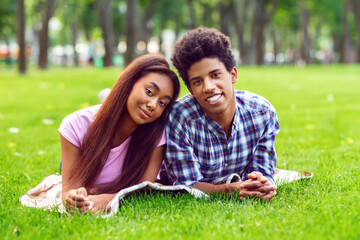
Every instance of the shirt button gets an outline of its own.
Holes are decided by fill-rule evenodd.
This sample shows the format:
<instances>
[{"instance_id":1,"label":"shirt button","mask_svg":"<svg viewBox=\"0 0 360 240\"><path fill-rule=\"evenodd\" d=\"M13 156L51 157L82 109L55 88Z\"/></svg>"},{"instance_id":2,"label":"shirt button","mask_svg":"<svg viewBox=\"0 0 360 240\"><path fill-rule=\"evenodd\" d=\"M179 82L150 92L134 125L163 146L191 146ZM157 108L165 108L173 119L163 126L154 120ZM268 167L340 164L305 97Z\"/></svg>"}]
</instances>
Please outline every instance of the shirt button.
<instances>
[{"instance_id":1,"label":"shirt button","mask_svg":"<svg viewBox=\"0 0 360 240\"><path fill-rule=\"evenodd\" d=\"M227 167L228 165L226 162L224 166Z\"/></svg>"}]
</instances>

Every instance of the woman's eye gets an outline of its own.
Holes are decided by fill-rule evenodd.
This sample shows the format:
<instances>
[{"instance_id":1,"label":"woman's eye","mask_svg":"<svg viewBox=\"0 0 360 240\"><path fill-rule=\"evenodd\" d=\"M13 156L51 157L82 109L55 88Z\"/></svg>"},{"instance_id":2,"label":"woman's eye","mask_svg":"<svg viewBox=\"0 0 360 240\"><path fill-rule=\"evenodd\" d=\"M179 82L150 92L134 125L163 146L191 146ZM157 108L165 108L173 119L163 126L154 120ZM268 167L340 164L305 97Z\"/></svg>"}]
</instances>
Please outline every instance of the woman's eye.
<instances>
[{"instance_id":1,"label":"woman's eye","mask_svg":"<svg viewBox=\"0 0 360 240\"><path fill-rule=\"evenodd\" d=\"M165 106L167 105L166 102L162 101L159 101L160 106L166 107Z\"/></svg>"},{"instance_id":2,"label":"woman's eye","mask_svg":"<svg viewBox=\"0 0 360 240\"><path fill-rule=\"evenodd\" d=\"M146 91L147 95L152 96L153 96L153 94L151 90L147 88L146 87Z\"/></svg>"}]
</instances>

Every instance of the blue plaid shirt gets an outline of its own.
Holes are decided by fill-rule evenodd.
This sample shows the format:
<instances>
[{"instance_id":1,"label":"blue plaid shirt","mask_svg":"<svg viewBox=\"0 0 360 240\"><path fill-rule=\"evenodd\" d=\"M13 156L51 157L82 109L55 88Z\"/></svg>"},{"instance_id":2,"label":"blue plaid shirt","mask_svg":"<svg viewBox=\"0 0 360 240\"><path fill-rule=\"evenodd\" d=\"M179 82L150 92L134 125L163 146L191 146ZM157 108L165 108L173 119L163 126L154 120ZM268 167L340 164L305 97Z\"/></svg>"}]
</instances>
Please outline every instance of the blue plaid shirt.
<instances>
[{"instance_id":1,"label":"blue plaid shirt","mask_svg":"<svg viewBox=\"0 0 360 240\"><path fill-rule=\"evenodd\" d=\"M184 184L190 186L198 182L211 182L216 179L234 173L239 174L242 180L247 180L247 174L253 171L259 171L272 182L276 165L276 154L274 144L275 137L279 132L279 125L276 113L274 107L264 98L258 95L244 91L235 91L236 101L236 110L232 125L231 135L228 140L225 133L218 123L205 114L201 107L192 95L188 94L177 100L171 111L166 125L167 141L167 147L166 156L160 171L160 182L174 184Z\"/></svg>"}]
</instances>

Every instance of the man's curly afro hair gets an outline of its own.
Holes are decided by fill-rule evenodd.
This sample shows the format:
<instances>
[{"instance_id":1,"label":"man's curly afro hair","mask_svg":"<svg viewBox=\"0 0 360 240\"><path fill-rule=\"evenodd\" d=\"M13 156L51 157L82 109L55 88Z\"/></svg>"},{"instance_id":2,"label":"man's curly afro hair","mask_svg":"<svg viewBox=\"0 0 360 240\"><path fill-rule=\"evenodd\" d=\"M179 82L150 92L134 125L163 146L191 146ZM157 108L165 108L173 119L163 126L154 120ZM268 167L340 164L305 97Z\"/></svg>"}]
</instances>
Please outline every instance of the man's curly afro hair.
<instances>
[{"instance_id":1,"label":"man's curly afro hair","mask_svg":"<svg viewBox=\"0 0 360 240\"><path fill-rule=\"evenodd\" d=\"M228 71L230 72L233 67L235 67L235 61L234 56L231 50L230 38L215 29L207 28L203 27L199 27L186 33L180 40L176 42L174 48L171 59L173 64L177 69L181 77L187 86L190 87L187 72L193 63L197 62L205 58L216 58L223 63Z\"/></svg>"}]
</instances>

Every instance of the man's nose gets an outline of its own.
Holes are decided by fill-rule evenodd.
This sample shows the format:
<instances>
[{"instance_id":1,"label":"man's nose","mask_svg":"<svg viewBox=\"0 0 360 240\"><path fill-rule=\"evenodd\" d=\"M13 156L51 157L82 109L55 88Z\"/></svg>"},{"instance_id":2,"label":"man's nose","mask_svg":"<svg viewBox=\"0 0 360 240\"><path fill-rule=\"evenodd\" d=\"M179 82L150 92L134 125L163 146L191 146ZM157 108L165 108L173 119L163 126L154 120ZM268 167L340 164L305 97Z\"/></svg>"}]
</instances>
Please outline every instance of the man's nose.
<instances>
[{"instance_id":1,"label":"man's nose","mask_svg":"<svg viewBox=\"0 0 360 240\"><path fill-rule=\"evenodd\" d=\"M211 93L213 92L215 88L215 84L214 84L213 80L207 77L206 78L205 77L203 81L204 83L204 87L203 89L205 93Z\"/></svg>"}]
</instances>

